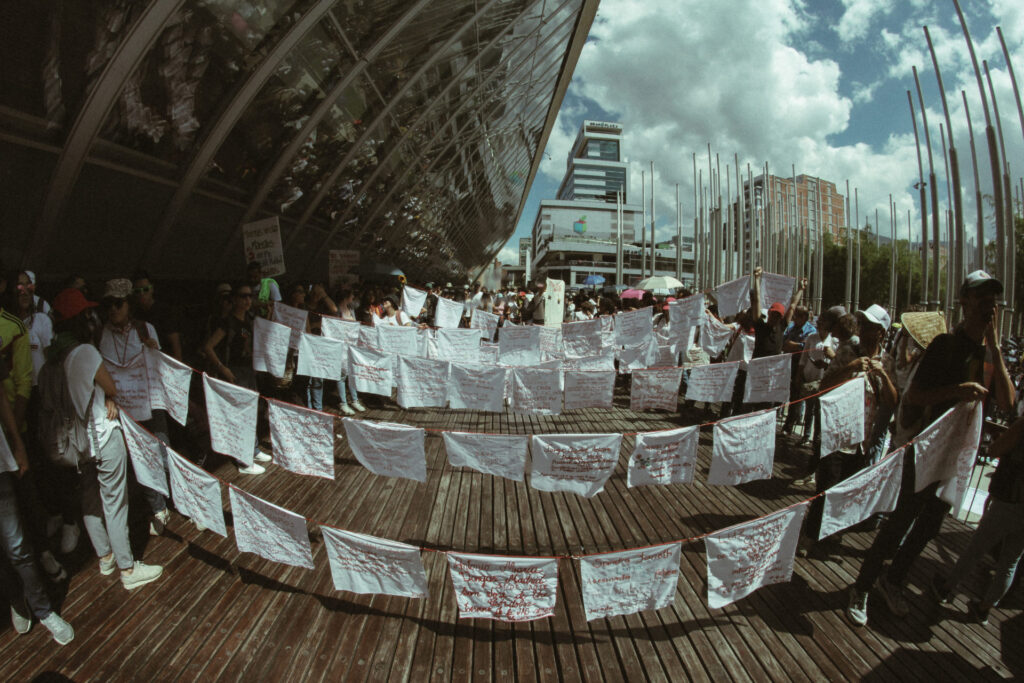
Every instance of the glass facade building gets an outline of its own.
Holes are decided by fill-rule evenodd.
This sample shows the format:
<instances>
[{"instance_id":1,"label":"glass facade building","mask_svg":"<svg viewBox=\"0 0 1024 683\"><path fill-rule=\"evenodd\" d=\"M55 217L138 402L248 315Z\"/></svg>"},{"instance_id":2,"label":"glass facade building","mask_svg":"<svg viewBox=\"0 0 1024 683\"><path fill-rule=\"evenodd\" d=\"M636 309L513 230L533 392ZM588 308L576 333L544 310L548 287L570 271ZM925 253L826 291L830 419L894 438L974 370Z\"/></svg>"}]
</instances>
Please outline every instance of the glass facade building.
<instances>
[{"instance_id":1,"label":"glass facade building","mask_svg":"<svg viewBox=\"0 0 1024 683\"><path fill-rule=\"evenodd\" d=\"M324 277L330 249L358 249L362 259L399 266L415 281L456 278L488 264L513 231L596 8L597 0L98 0L94 2L4 3L0 11L0 226L4 264L31 267L46 278L74 272L99 276L145 266L156 276L209 279L242 274L242 225L279 215L288 274L298 277Z\"/></svg>"}]
</instances>

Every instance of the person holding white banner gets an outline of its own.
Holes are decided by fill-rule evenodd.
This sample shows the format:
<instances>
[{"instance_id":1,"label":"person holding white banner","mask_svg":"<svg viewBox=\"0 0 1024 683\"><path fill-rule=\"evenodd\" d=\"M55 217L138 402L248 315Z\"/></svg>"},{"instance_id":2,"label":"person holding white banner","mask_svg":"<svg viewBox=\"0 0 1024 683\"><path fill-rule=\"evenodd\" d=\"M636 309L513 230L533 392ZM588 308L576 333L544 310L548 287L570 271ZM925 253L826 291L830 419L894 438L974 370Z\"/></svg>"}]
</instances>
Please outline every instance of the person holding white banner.
<instances>
[{"instance_id":1,"label":"person holding white banner","mask_svg":"<svg viewBox=\"0 0 1024 683\"><path fill-rule=\"evenodd\" d=\"M971 272L960 286L960 300L964 320L952 333L937 335L927 348L911 383L901 402L897 430L899 436L911 439L933 420L961 402L971 402L992 396L1000 410L1009 410L1016 395L999 347L996 329L998 296L1003 293L1003 284L983 271ZM906 450L900 495L896 508L880 530L867 554L851 591L846 616L855 625L866 625L868 594L877 582L883 598L895 616L904 616L910 611L903 590L912 563L939 531L943 520L951 506L936 495L943 482L933 482L916 493L915 449L912 443ZM890 558L892 563L883 577L883 564Z\"/></svg>"},{"instance_id":2,"label":"person holding white banner","mask_svg":"<svg viewBox=\"0 0 1024 683\"><path fill-rule=\"evenodd\" d=\"M355 386L349 375L347 364L343 364L341 374L337 384L340 401L340 410L343 415L351 416L359 412L365 412L366 408L361 402ZM342 289L338 298L338 312L341 319L350 322L358 322L353 308L354 292L350 289ZM351 402L348 401L348 395L351 395ZM347 396L346 389L349 391Z\"/></svg>"}]
</instances>

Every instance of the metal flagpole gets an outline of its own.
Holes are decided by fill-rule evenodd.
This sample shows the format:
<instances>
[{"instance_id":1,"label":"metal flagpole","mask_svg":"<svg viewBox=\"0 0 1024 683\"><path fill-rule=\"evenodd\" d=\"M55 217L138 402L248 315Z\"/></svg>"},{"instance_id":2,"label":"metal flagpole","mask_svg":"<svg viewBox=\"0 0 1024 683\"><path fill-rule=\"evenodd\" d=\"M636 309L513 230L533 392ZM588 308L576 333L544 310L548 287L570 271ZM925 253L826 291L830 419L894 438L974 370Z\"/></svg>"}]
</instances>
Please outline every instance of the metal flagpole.
<instances>
[{"instance_id":1,"label":"metal flagpole","mask_svg":"<svg viewBox=\"0 0 1024 683\"><path fill-rule=\"evenodd\" d=\"M946 293L944 299L944 308L947 312L947 320L954 323L956 311L952 311L952 299L951 284L954 280L955 248L953 241L953 230L951 204L950 171L946 145L944 123L939 123L940 139L942 146L947 187L946 208L946 245L947 249L946 270Z\"/></svg>"},{"instance_id":2,"label":"metal flagpole","mask_svg":"<svg viewBox=\"0 0 1024 683\"><path fill-rule=\"evenodd\" d=\"M845 219L846 231L845 236L846 260L845 305L849 311L852 301L852 282L853 260L853 230L851 226L850 215L850 192L849 181L847 178L846 183L845 210Z\"/></svg>"},{"instance_id":3,"label":"metal flagpole","mask_svg":"<svg viewBox=\"0 0 1024 683\"><path fill-rule=\"evenodd\" d=\"M890 223L890 275L889 298L889 309L894 316L895 310L897 285L896 278L896 250L895 245L896 225L895 206L892 199L891 193L889 197Z\"/></svg>"},{"instance_id":4,"label":"metal flagpole","mask_svg":"<svg viewBox=\"0 0 1024 683\"><path fill-rule=\"evenodd\" d=\"M650 276L654 277L656 268L655 231L655 185L654 164L653 159L650 163L651 175L651 200L650 253Z\"/></svg>"},{"instance_id":5,"label":"metal flagpole","mask_svg":"<svg viewBox=\"0 0 1024 683\"><path fill-rule=\"evenodd\" d=\"M623 254L623 192L620 190L616 192L616 216L617 220L616 243L616 270L615 285L623 285L623 266L622 262Z\"/></svg>"},{"instance_id":6,"label":"metal flagpole","mask_svg":"<svg viewBox=\"0 0 1024 683\"><path fill-rule=\"evenodd\" d=\"M998 35L1011 83L1018 114L1022 135L1024 135L1024 107L1013 67L1005 41L1000 27L996 26L996 31ZM1011 230L1012 240L1011 257L1009 261L1009 273L1008 282L1016 283L1016 256L1017 252L1016 245L1016 225L1011 215ZM1017 303L1015 299L1016 287L1014 286L1007 289L1008 298L1007 307L1015 311ZM1021 184L1022 195L1024 195L1024 180ZM1020 197L1024 201L1024 196Z\"/></svg>"},{"instance_id":7,"label":"metal flagpole","mask_svg":"<svg viewBox=\"0 0 1024 683\"><path fill-rule=\"evenodd\" d=\"M731 198L731 175L729 165L726 163L726 192L725 196L727 217L726 226L725 242L726 262L725 268L726 272L725 277L727 281L733 279L733 253L732 249L733 243L733 204Z\"/></svg>"},{"instance_id":8,"label":"metal flagpole","mask_svg":"<svg viewBox=\"0 0 1024 683\"><path fill-rule=\"evenodd\" d=\"M741 181L741 175L738 163L738 154L734 152L734 165L737 194L736 215L736 239L738 239L738 263L737 270L739 275L748 272L745 262L745 251L746 232L744 229L745 215L744 206L744 193Z\"/></svg>"},{"instance_id":9,"label":"metal flagpole","mask_svg":"<svg viewBox=\"0 0 1024 683\"><path fill-rule=\"evenodd\" d=\"M682 251L683 247L681 218L681 206L679 196L679 184L675 183L675 190L676 220L676 247L675 251L676 257L676 277L681 283L683 280Z\"/></svg>"},{"instance_id":10,"label":"metal flagpole","mask_svg":"<svg viewBox=\"0 0 1024 683\"><path fill-rule=\"evenodd\" d=\"M756 230L754 191L754 185L751 166L748 162L747 167L747 202L748 212L745 212L744 219L749 229L750 239L750 267L745 273L752 272L758 263L759 257L759 252L760 236ZM746 217L749 212L749 218Z\"/></svg>"},{"instance_id":11,"label":"metal flagpole","mask_svg":"<svg viewBox=\"0 0 1024 683\"><path fill-rule=\"evenodd\" d=\"M641 173L642 203L642 220L640 228L641 236L641 260L640 279L646 278L646 229L647 215L646 192L646 175L643 170Z\"/></svg>"},{"instance_id":12,"label":"metal flagpole","mask_svg":"<svg viewBox=\"0 0 1024 683\"><path fill-rule=\"evenodd\" d=\"M927 309L928 275L928 241L927 237L928 227L927 194L927 184L924 178L920 139L911 91L907 89L907 94L915 139L919 172L919 179L917 187L919 191L921 212L921 252L922 274L922 299ZM973 151L973 138L972 140L972 153Z\"/></svg>"},{"instance_id":13,"label":"metal flagpole","mask_svg":"<svg viewBox=\"0 0 1024 683\"><path fill-rule=\"evenodd\" d=\"M990 75L987 61L983 60L983 64L993 107L993 115L995 119L1000 152L1003 164L1004 204L1006 232L1006 241L1004 255L1004 262L1000 264L1004 278L1003 282L1013 282L1011 274L1011 266L1015 256L1015 231L1012 195L1013 191L998 105ZM1012 317L1012 303L1009 294L1015 287L1004 287L1004 312L1010 315L1004 315L1002 328L1005 333L1009 331L1006 321Z\"/></svg>"},{"instance_id":14,"label":"metal flagpole","mask_svg":"<svg viewBox=\"0 0 1024 683\"><path fill-rule=\"evenodd\" d=\"M701 291L699 276L699 262L700 254L697 229L698 223L699 208L698 201L698 176L696 166L696 154L694 151L692 155L694 198L694 221L692 246L693 264L693 283L695 292Z\"/></svg>"},{"instance_id":15,"label":"metal flagpole","mask_svg":"<svg viewBox=\"0 0 1024 683\"><path fill-rule=\"evenodd\" d=\"M922 118L922 126L924 130L929 167L929 178L928 183L930 188L932 225L932 297L928 304L928 310L937 310L940 304L939 297L940 283L939 242L940 221L937 179L934 169L933 156L926 111L916 66L912 67ZM924 297L927 301L927 292Z\"/></svg>"},{"instance_id":16,"label":"metal flagpole","mask_svg":"<svg viewBox=\"0 0 1024 683\"><path fill-rule=\"evenodd\" d=\"M859 305L860 280L861 268L861 245L862 237L859 219L859 191L856 187L854 191L855 203L855 224L857 225L856 246L856 266L854 270L855 278L853 305L850 312L857 310Z\"/></svg>"},{"instance_id":17,"label":"metal flagpole","mask_svg":"<svg viewBox=\"0 0 1024 683\"><path fill-rule=\"evenodd\" d=\"M973 127L965 91L961 90L965 114L968 126L975 191L976 215L975 257L972 270L985 268L984 259L984 246L985 242L984 231L983 203L978 170L976 148L974 141Z\"/></svg>"},{"instance_id":18,"label":"metal flagpole","mask_svg":"<svg viewBox=\"0 0 1024 683\"><path fill-rule=\"evenodd\" d=\"M908 250L907 281L907 289L906 310L910 310L912 303L912 292L913 276L912 269L913 265L912 250L912 244L911 211L908 207L907 212Z\"/></svg>"}]
</instances>

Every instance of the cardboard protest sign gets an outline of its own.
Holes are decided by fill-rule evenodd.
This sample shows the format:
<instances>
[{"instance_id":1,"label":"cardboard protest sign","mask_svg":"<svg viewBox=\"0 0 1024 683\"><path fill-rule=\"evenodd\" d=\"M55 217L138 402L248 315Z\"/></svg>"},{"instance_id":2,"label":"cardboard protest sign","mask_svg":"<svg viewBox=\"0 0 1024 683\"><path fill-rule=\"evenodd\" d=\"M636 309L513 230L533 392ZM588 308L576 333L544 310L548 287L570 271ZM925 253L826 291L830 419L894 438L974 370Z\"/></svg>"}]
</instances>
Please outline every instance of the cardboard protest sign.
<instances>
[{"instance_id":1,"label":"cardboard protest sign","mask_svg":"<svg viewBox=\"0 0 1024 683\"><path fill-rule=\"evenodd\" d=\"M714 358L722 352L732 337L736 327L735 324L731 325L724 324L711 315L705 315L702 319L700 329L700 346L707 353L709 357Z\"/></svg>"},{"instance_id":2,"label":"cardboard protest sign","mask_svg":"<svg viewBox=\"0 0 1024 683\"><path fill-rule=\"evenodd\" d=\"M634 370L630 390L630 409L634 411L657 410L676 411L678 407L679 391L683 370L676 368L660 368L654 369Z\"/></svg>"},{"instance_id":3,"label":"cardboard protest sign","mask_svg":"<svg viewBox=\"0 0 1024 683\"><path fill-rule=\"evenodd\" d=\"M253 322L253 369L258 372L267 372L278 379L285 376L287 359L292 331L289 327L283 324L274 322L261 317L256 317Z\"/></svg>"},{"instance_id":4,"label":"cardboard protest sign","mask_svg":"<svg viewBox=\"0 0 1024 683\"><path fill-rule=\"evenodd\" d=\"M744 403L766 402L775 403L783 403L789 401L792 358L791 354L774 355L750 360L746 365L747 369L747 375L744 391Z\"/></svg>"},{"instance_id":5,"label":"cardboard protest sign","mask_svg":"<svg viewBox=\"0 0 1024 683\"><path fill-rule=\"evenodd\" d=\"M354 384L357 391L390 397L393 383L393 357L367 349L348 346L349 358L348 362L350 379Z\"/></svg>"},{"instance_id":6,"label":"cardboard protest sign","mask_svg":"<svg viewBox=\"0 0 1024 683\"><path fill-rule=\"evenodd\" d=\"M564 397L564 410L572 410L590 408L612 408L616 375L615 370L596 371L585 370L579 371L567 371L563 373Z\"/></svg>"},{"instance_id":7,"label":"cardboard protest sign","mask_svg":"<svg viewBox=\"0 0 1024 683\"><path fill-rule=\"evenodd\" d=\"M750 276L742 277L720 285L713 290L714 295L717 302L718 314L722 319L736 314L740 311L750 308Z\"/></svg>"},{"instance_id":8,"label":"cardboard protest sign","mask_svg":"<svg viewBox=\"0 0 1024 683\"><path fill-rule=\"evenodd\" d=\"M404 285L403 287L401 303L401 311L410 318L414 320L418 318L426 303L428 292Z\"/></svg>"},{"instance_id":9,"label":"cardboard protest sign","mask_svg":"<svg viewBox=\"0 0 1024 683\"><path fill-rule=\"evenodd\" d=\"M540 328L536 326L504 326L499 335L499 361L502 365L511 366L533 366L541 361L540 352Z\"/></svg>"},{"instance_id":10,"label":"cardboard protest sign","mask_svg":"<svg viewBox=\"0 0 1024 683\"><path fill-rule=\"evenodd\" d=\"M708 568L708 605L713 608L721 608L748 595L761 587L790 581L801 525L810 503L804 502L752 521L715 532L705 538Z\"/></svg>"},{"instance_id":11,"label":"cardboard protest sign","mask_svg":"<svg viewBox=\"0 0 1024 683\"><path fill-rule=\"evenodd\" d=\"M351 450L359 462L370 471L381 476L408 478L424 483L427 477L424 446L425 430L399 424L344 418L343 423Z\"/></svg>"},{"instance_id":12,"label":"cardboard protest sign","mask_svg":"<svg viewBox=\"0 0 1024 683\"><path fill-rule=\"evenodd\" d=\"M144 354L139 354L124 365L120 365L105 359L104 364L114 382L117 392L115 398L115 402L120 409L126 411L135 419L141 422L149 420L152 416L151 409L149 379Z\"/></svg>"},{"instance_id":13,"label":"cardboard protest sign","mask_svg":"<svg viewBox=\"0 0 1024 683\"><path fill-rule=\"evenodd\" d=\"M329 286L332 291L340 287L353 284L358 280L358 276L353 271L360 262L360 250L341 250L331 249L328 253L328 278Z\"/></svg>"},{"instance_id":14,"label":"cardboard protest sign","mask_svg":"<svg viewBox=\"0 0 1024 683\"><path fill-rule=\"evenodd\" d=\"M960 402L922 430L915 440L914 446L915 466L915 493L920 491L936 481L945 482L937 491L937 495L956 509L960 507L967 488L975 456L980 442L983 419L981 401Z\"/></svg>"},{"instance_id":15,"label":"cardboard protest sign","mask_svg":"<svg viewBox=\"0 0 1024 683\"><path fill-rule=\"evenodd\" d=\"M460 618L486 618L509 622L530 621L554 615L557 591L557 560L553 558L529 558L452 553L447 553L449 568L458 605Z\"/></svg>"},{"instance_id":16,"label":"cardboard protest sign","mask_svg":"<svg viewBox=\"0 0 1024 683\"><path fill-rule=\"evenodd\" d=\"M561 371L555 369L517 367L510 370L510 406L514 411L525 414L554 415L561 413L562 406Z\"/></svg>"},{"instance_id":17,"label":"cardboard protest sign","mask_svg":"<svg viewBox=\"0 0 1024 683\"><path fill-rule=\"evenodd\" d=\"M479 330L469 329L439 329L437 333L437 342L439 358L462 363L480 363L480 335Z\"/></svg>"},{"instance_id":18,"label":"cardboard protest sign","mask_svg":"<svg viewBox=\"0 0 1024 683\"><path fill-rule=\"evenodd\" d=\"M323 536L335 589L362 594L384 594L415 598L428 598L428 582L422 563L419 548L391 540L355 533L320 525Z\"/></svg>"},{"instance_id":19,"label":"cardboard protest sign","mask_svg":"<svg viewBox=\"0 0 1024 683\"><path fill-rule=\"evenodd\" d=\"M454 467L468 467L484 473L517 481L525 481L525 470L527 458L529 437L525 435L515 435L451 432L442 433L449 463Z\"/></svg>"},{"instance_id":20,"label":"cardboard protest sign","mask_svg":"<svg viewBox=\"0 0 1024 683\"><path fill-rule=\"evenodd\" d=\"M561 328L563 350L565 358L582 358L600 355L602 346L601 339L601 319L594 318L590 320L563 323Z\"/></svg>"},{"instance_id":21,"label":"cardboard protest sign","mask_svg":"<svg viewBox=\"0 0 1024 683\"><path fill-rule=\"evenodd\" d=\"M275 277L286 273L278 216L243 224L243 247L247 263L258 262L261 266L262 277Z\"/></svg>"},{"instance_id":22,"label":"cardboard protest sign","mask_svg":"<svg viewBox=\"0 0 1024 683\"><path fill-rule=\"evenodd\" d=\"M586 497L592 497L603 490L604 485L611 475L618 460L621 434L554 434L532 436L531 443L532 462L530 483L533 488L543 491L567 491Z\"/></svg>"},{"instance_id":23,"label":"cardboard protest sign","mask_svg":"<svg viewBox=\"0 0 1024 683\"><path fill-rule=\"evenodd\" d=\"M233 486L229 486L229 494L233 516L236 544L240 552L250 552L271 561L310 569L314 568L310 543L304 517L245 492Z\"/></svg>"},{"instance_id":24,"label":"cardboard protest sign","mask_svg":"<svg viewBox=\"0 0 1024 683\"><path fill-rule=\"evenodd\" d=\"M826 490L819 537L824 538L859 523L880 512L890 512L894 510L899 496L902 480L904 447L892 452L877 463L864 469L852 476Z\"/></svg>"},{"instance_id":25,"label":"cardboard protest sign","mask_svg":"<svg viewBox=\"0 0 1024 683\"><path fill-rule=\"evenodd\" d=\"M774 459L776 415L775 408L726 419L715 423L713 429L713 448L711 464L707 483L711 485L736 485L755 480L771 478Z\"/></svg>"},{"instance_id":26,"label":"cardboard protest sign","mask_svg":"<svg viewBox=\"0 0 1024 683\"><path fill-rule=\"evenodd\" d=\"M629 461L627 480L628 487L651 485L686 484L692 483L696 464L699 433L699 425L670 430L637 434L635 445Z\"/></svg>"},{"instance_id":27,"label":"cardboard protest sign","mask_svg":"<svg viewBox=\"0 0 1024 683\"><path fill-rule=\"evenodd\" d=\"M632 614L638 612L663 608L672 604L678 581L681 547L681 541L639 549L580 557L581 584L585 614L588 621L610 616Z\"/></svg>"},{"instance_id":28,"label":"cardboard protest sign","mask_svg":"<svg viewBox=\"0 0 1024 683\"><path fill-rule=\"evenodd\" d=\"M494 339L495 332L498 328L500 319L498 315L483 310L479 308L474 308L471 314L470 327L472 329L480 330L483 339L490 341Z\"/></svg>"},{"instance_id":29,"label":"cardboard protest sign","mask_svg":"<svg viewBox=\"0 0 1024 683\"><path fill-rule=\"evenodd\" d=\"M275 462L286 470L299 474L334 479L334 445L333 416L327 413L308 409L268 398L268 415Z\"/></svg>"},{"instance_id":30,"label":"cardboard protest sign","mask_svg":"<svg viewBox=\"0 0 1024 683\"><path fill-rule=\"evenodd\" d=\"M544 327L559 327L564 319L565 303L565 282L561 280L554 280L547 277L545 290L543 296L545 300L544 319Z\"/></svg>"},{"instance_id":31,"label":"cardboard protest sign","mask_svg":"<svg viewBox=\"0 0 1024 683\"><path fill-rule=\"evenodd\" d=\"M687 382L686 399L711 403L731 401L734 386L739 367L739 362L700 365L692 367Z\"/></svg>"},{"instance_id":32,"label":"cardboard protest sign","mask_svg":"<svg viewBox=\"0 0 1024 683\"><path fill-rule=\"evenodd\" d=\"M452 363L447 398L452 409L468 409L501 413L504 409L504 398L506 369L502 367L482 365L464 365Z\"/></svg>"},{"instance_id":33,"label":"cardboard protest sign","mask_svg":"<svg viewBox=\"0 0 1024 683\"><path fill-rule=\"evenodd\" d=\"M189 402L189 393L192 377L192 368L157 350L145 346L144 354L150 389L151 406L153 410L165 410L176 421L182 425L186 424Z\"/></svg>"},{"instance_id":34,"label":"cardboard protest sign","mask_svg":"<svg viewBox=\"0 0 1024 683\"><path fill-rule=\"evenodd\" d=\"M141 427L122 410L119 414L119 421L122 427L126 445L136 477L139 483L166 496L170 495L168 484L166 468L166 447L153 435Z\"/></svg>"},{"instance_id":35,"label":"cardboard protest sign","mask_svg":"<svg viewBox=\"0 0 1024 683\"><path fill-rule=\"evenodd\" d=\"M252 465L256 444L257 413L259 397L259 393L211 377L204 373L203 381L211 442L211 447L214 451L231 457L247 466Z\"/></svg>"},{"instance_id":36,"label":"cardboard protest sign","mask_svg":"<svg viewBox=\"0 0 1024 683\"><path fill-rule=\"evenodd\" d=\"M398 356L397 393L397 403L404 409L420 407L444 407L447 403L447 399L450 365L448 361Z\"/></svg>"},{"instance_id":37,"label":"cardboard protest sign","mask_svg":"<svg viewBox=\"0 0 1024 683\"><path fill-rule=\"evenodd\" d=\"M636 346L648 344L653 334L653 308L647 307L617 313L614 318L615 344L622 346Z\"/></svg>"},{"instance_id":38,"label":"cardboard protest sign","mask_svg":"<svg viewBox=\"0 0 1024 683\"><path fill-rule=\"evenodd\" d=\"M458 328L464 311L464 307L463 303L454 301L443 297L437 297L434 325L439 328Z\"/></svg>"},{"instance_id":39,"label":"cardboard protest sign","mask_svg":"<svg viewBox=\"0 0 1024 683\"><path fill-rule=\"evenodd\" d=\"M339 379L346 363L348 346L344 342L334 339L317 335L302 333L299 341L296 373L303 376L333 380Z\"/></svg>"},{"instance_id":40,"label":"cardboard protest sign","mask_svg":"<svg viewBox=\"0 0 1024 683\"><path fill-rule=\"evenodd\" d=\"M852 448L863 441L865 437L865 382L863 378L856 378L834 388L819 397L821 433L821 444L820 451L823 456L839 450Z\"/></svg>"},{"instance_id":41,"label":"cardboard protest sign","mask_svg":"<svg viewBox=\"0 0 1024 683\"><path fill-rule=\"evenodd\" d=\"M175 507L180 513L189 517L194 522L224 537L227 536L220 485L217 479L168 448L167 459L171 494Z\"/></svg>"}]
</instances>

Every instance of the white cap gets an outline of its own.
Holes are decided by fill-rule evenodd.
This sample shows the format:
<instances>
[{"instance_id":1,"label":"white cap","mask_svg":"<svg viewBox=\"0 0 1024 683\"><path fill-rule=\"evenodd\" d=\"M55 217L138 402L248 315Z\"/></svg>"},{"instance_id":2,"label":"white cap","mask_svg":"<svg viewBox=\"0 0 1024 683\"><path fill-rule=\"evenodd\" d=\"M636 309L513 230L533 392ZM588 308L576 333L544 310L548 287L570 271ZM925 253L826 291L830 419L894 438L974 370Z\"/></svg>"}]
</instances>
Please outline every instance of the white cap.
<instances>
[{"instance_id":1,"label":"white cap","mask_svg":"<svg viewBox=\"0 0 1024 683\"><path fill-rule=\"evenodd\" d=\"M881 326L886 330L890 329L891 322L891 318L884 308L877 304L872 304L867 310L859 310L858 313L864 316L870 322Z\"/></svg>"}]
</instances>

